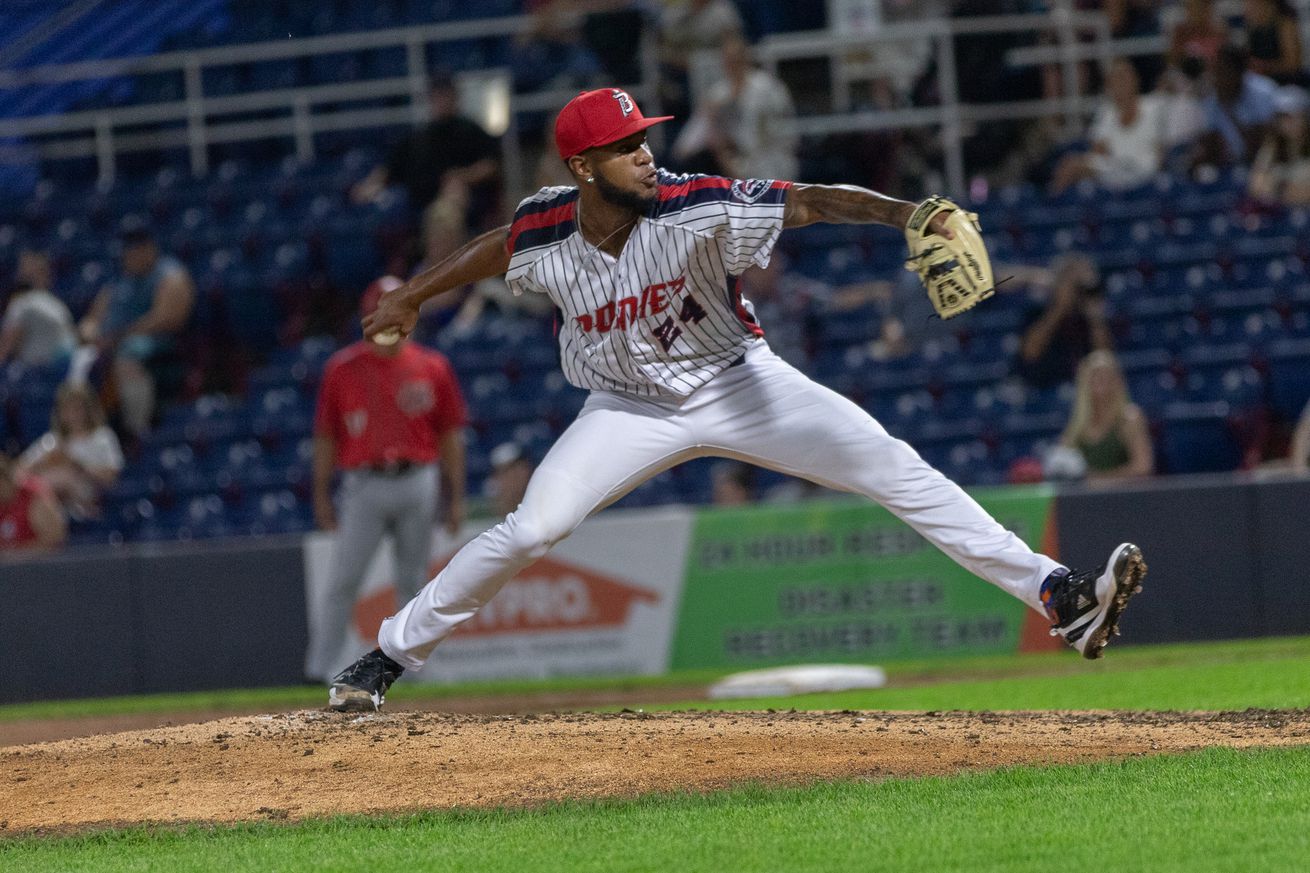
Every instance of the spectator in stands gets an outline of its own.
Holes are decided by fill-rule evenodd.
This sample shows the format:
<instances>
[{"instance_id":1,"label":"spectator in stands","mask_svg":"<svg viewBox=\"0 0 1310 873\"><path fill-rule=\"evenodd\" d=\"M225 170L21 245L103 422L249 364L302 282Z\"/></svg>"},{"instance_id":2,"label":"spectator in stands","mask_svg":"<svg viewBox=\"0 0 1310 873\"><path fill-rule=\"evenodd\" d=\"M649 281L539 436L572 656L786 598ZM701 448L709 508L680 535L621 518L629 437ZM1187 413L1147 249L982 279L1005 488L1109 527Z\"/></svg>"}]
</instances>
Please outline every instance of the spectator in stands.
<instances>
[{"instance_id":1,"label":"spectator in stands","mask_svg":"<svg viewBox=\"0 0 1310 873\"><path fill-rule=\"evenodd\" d=\"M517 509L523 498L534 467L531 459L524 448L516 442L505 442L493 449L490 456L491 472L488 483L493 513L498 516L505 516Z\"/></svg>"},{"instance_id":2,"label":"spectator in stands","mask_svg":"<svg viewBox=\"0 0 1310 873\"><path fill-rule=\"evenodd\" d=\"M873 360L898 360L917 353L926 344L944 339L954 333L951 323L936 317L929 302L922 293L923 287L916 274L904 271L888 281L869 283L874 290L870 296L878 305L882 315L879 335L868 347ZM998 275L1010 275L1009 270L1002 270Z\"/></svg>"},{"instance_id":3,"label":"spectator in stands","mask_svg":"<svg viewBox=\"0 0 1310 873\"><path fill-rule=\"evenodd\" d=\"M666 4L658 26L661 62L664 68L661 95L664 113L685 118L690 114L692 100L696 89L692 82L710 82L716 74L717 51L731 37L744 35L744 26L740 14L731 0L673 0Z\"/></svg>"},{"instance_id":4,"label":"spectator in stands","mask_svg":"<svg viewBox=\"0 0 1310 873\"><path fill-rule=\"evenodd\" d=\"M789 269L789 261L784 253L775 249L767 267L752 267L741 274L737 286L748 314L766 330L770 347L775 353L797 368L806 369L815 339L815 316L827 303L834 291L826 284Z\"/></svg>"},{"instance_id":5,"label":"spectator in stands","mask_svg":"<svg viewBox=\"0 0 1310 873\"><path fill-rule=\"evenodd\" d=\"M743 272L737 283L746 311L766 332L771 350L794 366L805 371L815 350L823 345L821 318L873 306L881 317L881 334L869 342L869 353L876 360L898 359L913 353L926 341L953 333L947 322L935 317L917 276L907 271L890 281L882 280L865 281L834 287L789 268L789 260L783 252L775 250L766 268L753 267Z\"/></svg>"},{"instance_id":6,"label":"spectator in stands","mask_svg":"<svg viewBox=\"0 0 1310 873\"><path fill-rule=\"evenodd\" d=\"M0 551L23 549L28 550L53 550L62 545L67 539L67 522L57 501L39 478L22 475L11 457L0 452Z\"/></svg>"},{"instance_id":7,"label":"spectator in stands","mask_svg":"<svg viewBox=\"0 0 1310 873\"><path fill-rule=\"evenodd\" d=\"M514 90L521 93L556 88L587 88L601 73L600 62L584 43L583 34L585 11L577 0L528 0L524 5L528 16L528 23L515 37L511 63Z\"/></svg>"},{"instance_id":8,"label":"spectator in stands","mask_svg":"<svg viewBox=\"0 0 1310 873\"><path fill-rule=\"evenodd\" d=\"M1169 171L1181 174L1190 170L1193 147L1206 130L1207 122L1203 99L1208 93L1209 85L1207 79L1198 68L1193 68L1190 76L1177 69L1168 69L1161 77L1155 94L1164 106L1164 138L1166 150L1165 168Z\"/></svg>"},{"instance_id":9,"label":"spectator in stands","mask_svg":"<svg viewBox=\"0 0 1310 873\"><path fill-rule=\"evenodd\" d=\"M608 81L622 83L635 82L642 78L641 68L643 35L654 18L654 10L648 0L571 0L580 5L586 12L582 27L583 43L600 64Z\"/></svg>"},{"instance_id":10,"label":"spectator in stands","mask_svg":"<svg viewBox=\"0 0 1310 873\"><path fill-rule=\"evenodd\" d=\"M1289 85L1281 87L1276 96L1277 112L1274 123L1256 155L1248 182L1248 190L1252 197L1264 202L1297 205L1310 203L1310 118L1306 117L1310 105L1310 97L1298 87Z\"/></svg>"},{"instance_id":11,"label":"spectator in stands","mask_svg":"<svg viewBox=\"0 0 1310 873\"><path fill-rule=\"evenodd\" d=\"M194 304L195 288L189 272L177 259L161 253L152 232L141 221L125 220L121 236L122 276L99 293L78 328L83 342L94 345L111 369L108 393L116 406L124 431L138 439L150 429L161 381L174 377L180 366L178 336L186 326Z\"/></svg>"},{"instance_id":12,"label":"spectator in stands","mask_svg":"<svg viewBox=\"0 0 1310 873\"><path fill-rule=\"evenodd\" d=\"M465 459L462 429L466 421L465 403L449 361L444 356L404 339L389 346L364 339L336 353L327 363L320 388L315 419L313 471L314 514L319 528L336 531L336 542L324 613L312 625L305 669L307 678L327 678L343 665L338 661L357 591L366 569L386 533L394 541L396 591L400 603L410 599L427 580L434 522L441 516L451 534L458 532L464 520ZM382 295L402 286L402 280L388 275L372 283L360 304L363 316L372 313ZM334 468L343 472L338 498L339 514L333 504L330 487Z\"/></svg>"},{"instance_id":13,"label":"spectator in stands","mask_svg":"<svg viewBox=\"0 0 1310 873\"><path fill-rule=\"evenodd\" d=\"M1281 84L1302 84L1304 80L1299 26L1296 13L1287 0L1245 0L1244 21L1249 70L1266 76Z\"/></svg>"},{"instance_id":14,"label":"spectator in stands","mask_svg":"<svg viewBox=\"0 0 1310 873\"><path fill-rule=\"evenodd\" d=\"M1113 345L1104 310L1104 300L1097 267L1087 256L1070 255L1057 262L1048 286L1048 298L1043 302L1034 300L1025 317L1018 367L1020 375L1032 386L1039 389L1053 388L1072 380L1080 362L1094 350L1109 350Z\"/></svg>"},{"instance_id":15,"label":"spectator in stands","mask_svg":"<svg viewBox=\"0 0 1310 873\"><path fill-rule=\"evenodd\" d=\"M1157 0L1105 0L1103 4L1112 39L1122 39L1157 36L1161 33L1160 4ZM1160 55L1138 55L1131 58L1145 92L1153 89L1162 71L1165 59Z\"/></svg>"},{"instance_id":16,"label":"spectator in stands","mask_svg":"<svg viewBox=\"0 0 1310 873\"><path fill-rule=\"evenodd\" d=\"M1052 193L1058 194L1080 180L1093 178L1102 186L1113 189L1131 188L1148 180L1160 168L1165 146L1165 128L1164 105L1156 95L1142 95L1136 69L1128 60L1121 58L1111 63L1106 84L1106 99L1096 115L1088 135L1091 145L1091 152L1067 154L1058 164L1051 183Z\"/></svg>"},{"instance_id":17,"label":"spectator in stands","mask_svg":"<svg viewBox=\"0 0 1310 873\"><path fill-rule=\"evenodd\" d=\"M756 499L755 468L748 464L738 461L726 460L715 463L711 470L712 490L712 504L716 506L742 506L754 503Z\"/></svg>"},{"instance_id":18,"label":"spectator in stands","mask_svg":"<svg viewBox=\"0 0 1310 873\"><path fill-rule=\"evenodd\" d=\"M422 229L423 258L411 272L411 276L417 275L436 265L451 253L452 236L449 222L438 217L435 210L429 210L424 217ZM463 319L463 313L472 296L472 286L467 287L429 302L423 313L425 333L434 335L454 321Z\"/></svg>"},{"instance_id":19,"label":"spectator in stands","mask_svg":"<svg viewBox=\"0 0 1310 873\"><path fill-rule=\"evenodd\" d=\"M666 4L660 23L660 39L668 57L673 58L675 67L680 60L684 69L689 54L698 50L717 50L728 38L743 36L744 24L736 5L730 0L672 0Z\"/></svg>"},{"instance_id":20,"label":"spectator in stands","mask_svg":"<svg viewBox=\"0 0 1310 873\"><path fill-rule=\"evenodd\" d=\"M737 179L792 179L799 175L797 152L799 136L787 127L795 120L795 108L786 85L771 73L754 65L749 45L740 36L732 35L725 40L721 51L724 76L714 83L683 129L674 147L674 156L690 170L703 170ZM708 161L695 157L704 154Z\"/></svg>"},{"instance_id":21,"label":"spectator in stands","mask_svg":"<svg viewBox=\"0 0 1310 873\"><path fill-rule=\"evenodd\" d=\"M15 275L15 290L8 303L0 329L0 364L12 359L27 366L44 367L57 367L67 363L76 345L77 336L72 317L67 306L49 290L51 285L51 270L48 257L44 253L28 250L20 254Z\"/></svg>"},{"instance_id":22,"label":"spectator in stands","mask_svg":"<svg viewBox=\"0 0 1310 873\"><path fill-rule=\"evenodd\" d=\"M1292 437L1289 454L1289 461L1293 472L1304 475L1310 473L1310 402L1308 402L1301 415Z\"/></svg>"},{"instance_id":23,"label":"spectator in stands","mask_svg":"<svg viewBox=\"0 0 1310 873\"><path fill-rule=\"evenodd\" d=\"M1071 418L1061 438L1060 446L1077 451L1085 461L1087 480L1116 479L1153 475L1154 470L1153 449L1147 421L1141 409L1130 400L1123 372L1112 352L1100 350L1089 354L1078 367L1075 398Z\"/></svg>"},{"instance_id":24,"label":"spectator in stands","mask_svg":"<svg viewBox=\"0 0 1310 873\"><path fill-rule=\"evenodd\" d=\"M1216 14L1213 0L1184 0L1184 17L1176 24L1171 33L1167 58L1169 66L1193 77L1211 69L1221 50L1228 41L1228 28Z\"/></svg>"},{"instance_id":25,"label":"spectator in stands","mask_svg":"<svg viewBox=\"0 0 1310 873\"><path fill-rule=\"evenodd\" d=\"M448 328L458 334L470 331L480 322L488 310L506 313L513 312L541 316L553 311L554 307L546 295L514 295L502 277L497 275L427 302L421 312L422 336L436 337ZM410 275L416 275L435 265L450 254L448 232L430 212L424 223L424 258L414 269ZM556 157L555 163L562 165Z\"/></svg>"},{"instance_id":26,"label":"spectator in stands","mask_svg":"<svg viewBox=\"0 0 1310 873\"><path fill-rule=\"evenodd\" d=\"M32 444L18 459L21 472L39 476L51 489L67 513L73 518L82 519L97 516L100 496L115 483L124 465L124 460L118 439L105 422L103 411L94 392L84 384L66 383L59 388L52 414L50 431Z\"/></svg>"},{"instance_id":27,"label":"spectator in stands","mask_svg":"<svg viewBox=\"0 0 1310 873\"><path fill-rule=\"evenodd\" d=\"M406 189L415 227L426 225L443 235L442 248L447 255L464 243L471 226L476 227L490 219L497 206L497 193L500 171L500 144L475 122L459 114L458 94L454 79L447 73L438 73L433 76L429 98L429 122L413 131L392 149L385 163L378 166L352 188L351 197L357 204L372 201L390 184L399 184Z\"/></svg>"},{"instance_id":28,"label":"spectator in stands","mask_svg":"<svg viewBox=\"0 0 1310 873\"><path fill-rule=\"evenodd\" d=\"M1265 135L1275 115L1275 97L1278 87L1272 79L1246 69L1246 55L1240 48L1226 46L1219 53L1214 64L1211 90L1201 101L1205 117L1205 130L1199 141L1194 163L1224 166L1245 161Z\"/></svg>"}]
</instances>

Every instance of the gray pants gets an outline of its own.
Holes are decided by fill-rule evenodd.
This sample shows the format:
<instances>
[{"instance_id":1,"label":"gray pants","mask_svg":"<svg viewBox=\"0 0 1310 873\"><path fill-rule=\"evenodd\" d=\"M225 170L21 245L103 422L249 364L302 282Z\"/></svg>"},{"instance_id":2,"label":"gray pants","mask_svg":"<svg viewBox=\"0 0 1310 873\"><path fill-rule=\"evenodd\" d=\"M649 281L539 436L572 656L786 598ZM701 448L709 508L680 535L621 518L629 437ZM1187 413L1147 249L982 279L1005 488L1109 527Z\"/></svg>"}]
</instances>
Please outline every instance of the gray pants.
<instances>
[{"instance_id":1,"label":"gray pants","mask_svg":"<svg viewBox=\"0 0 1310 873\"><path fill-rule=\"evenodd\" d=\"M304 671L309 678L328 679L354 659L358 652L342 652L357 595L370 562L386 533L392 537L395 559L394 581L398 606L411 600L427 581L438 498L438 469L435 464L413 468L403 475L391 476L365 471L346 471L337 495L338 520L329 585L318 622L311 613L309 644Z\"/></svg>"}]
</instances>

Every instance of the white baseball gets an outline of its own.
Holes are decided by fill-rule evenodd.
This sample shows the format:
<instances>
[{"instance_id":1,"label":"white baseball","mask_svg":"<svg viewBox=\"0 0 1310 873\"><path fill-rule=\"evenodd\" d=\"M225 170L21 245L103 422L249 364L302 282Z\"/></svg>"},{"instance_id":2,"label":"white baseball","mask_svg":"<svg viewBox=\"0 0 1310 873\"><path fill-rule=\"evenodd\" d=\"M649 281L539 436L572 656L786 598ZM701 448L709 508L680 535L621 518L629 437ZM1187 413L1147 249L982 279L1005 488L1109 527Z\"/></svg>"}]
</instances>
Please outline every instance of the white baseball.
<instances>
[{"instance_id":1,"label":"white baseball","mask_svg":"<svg viewBox=\"0 0 1310 873\"><path fill-rule=\"evenodd\" d=\"M387 346L396 344L401 338L401 334L399 330L395 328L389 328L375 334L371 337L372 341L380 345Z\"/></svg>"}]
</instances>

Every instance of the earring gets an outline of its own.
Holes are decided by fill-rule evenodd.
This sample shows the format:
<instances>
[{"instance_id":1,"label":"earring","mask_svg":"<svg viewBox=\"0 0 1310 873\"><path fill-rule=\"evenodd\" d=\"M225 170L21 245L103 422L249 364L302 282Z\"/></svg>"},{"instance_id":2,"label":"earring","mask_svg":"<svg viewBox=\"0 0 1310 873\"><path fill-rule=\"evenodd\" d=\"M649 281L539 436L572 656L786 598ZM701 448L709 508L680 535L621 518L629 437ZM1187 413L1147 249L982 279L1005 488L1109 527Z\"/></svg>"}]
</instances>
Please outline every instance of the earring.
<instances>
[{"instance_id":1,"label":"earring","mask_svg":"<svg viewBox=\"0 0 1310 873\"><path fill-rule=\"evenodd\" d=\"M594 177L587 177L586 182L590 183L594 183Z\"/></svg>"}]
</instances>

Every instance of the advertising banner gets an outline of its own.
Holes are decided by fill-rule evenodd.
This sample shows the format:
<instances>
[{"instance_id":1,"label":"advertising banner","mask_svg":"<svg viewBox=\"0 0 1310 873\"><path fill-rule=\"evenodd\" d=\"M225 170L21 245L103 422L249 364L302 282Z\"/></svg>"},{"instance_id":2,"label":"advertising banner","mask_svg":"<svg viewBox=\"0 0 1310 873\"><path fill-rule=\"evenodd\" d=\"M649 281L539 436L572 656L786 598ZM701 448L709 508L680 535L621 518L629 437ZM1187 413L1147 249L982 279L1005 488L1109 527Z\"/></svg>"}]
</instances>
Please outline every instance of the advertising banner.
<instances>
[{"instance_id":1,"label":"advertising banner","mask_svg":"<svg viewBox=\"0 0 1310 873\"><path fill-rule=\"evenodd\" d=\"M672 669L710 667L748 668L804 662L860 662L939 655L1015 652L1029 622L1038 615L1007 594L963 569L889 512L871 503L842 501L809 503L795 506L703 510L696 517L671 664ZM1053 494L1043 487L975 492L974 496L985 509L1034 548L1041 548Z\"/></svg>"},{"instance_id":2,"label":"advertising banner","mask_svg":"<svg viewBox=\"0 0 1310 873\"><path fill-rule=\"evenodd\" d=\"M474 617L440 645L424 668L413 675L421 681L448 682L497 678L596 675L648 675L666 672L694 514L686 508L616 511L589 520L548 554L515 577ZM352 625L343 643L338 667L343 667L374 644L379 623L397 609L392 582L394 563L389 544L385 544L374 558L361 587ZM332 536L316 533L306 539L306 585L312 628L332 561ZM457 539L438 531L430 572L434 577L462 543L481 532L482 526L471 523Z\"/></svg>"}]
</instances>

